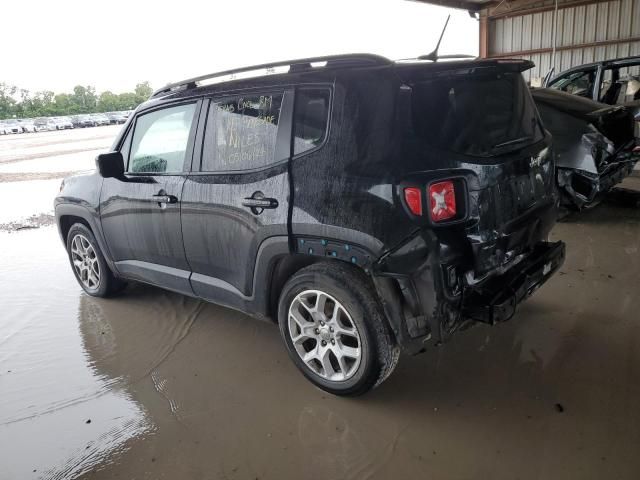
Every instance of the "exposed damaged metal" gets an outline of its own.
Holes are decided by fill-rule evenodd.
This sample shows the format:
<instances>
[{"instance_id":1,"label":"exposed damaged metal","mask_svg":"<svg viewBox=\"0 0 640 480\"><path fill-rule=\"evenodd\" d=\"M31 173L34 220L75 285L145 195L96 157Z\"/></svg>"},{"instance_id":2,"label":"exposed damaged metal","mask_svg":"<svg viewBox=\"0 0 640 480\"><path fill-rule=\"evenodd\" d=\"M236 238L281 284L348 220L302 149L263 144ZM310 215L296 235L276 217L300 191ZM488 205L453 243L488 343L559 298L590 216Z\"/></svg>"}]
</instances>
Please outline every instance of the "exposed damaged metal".
<instances>
[{"instance_id":1,"label":"exposed damaged metal","mask_svg":"<svg viewBox=\"0 0 640 480\"><path fill-rule=\"evenodd\" d=\"M546 128L553 134L557 173L557 183L562 193L562 201L564 205L581 209L595 205L601 196L630 174L640 156L640 148L634 135L635 119L635 108L630 106L608 106L583 98L552 89L533 89L532 94Z\"/></svg>"}]
</instances>

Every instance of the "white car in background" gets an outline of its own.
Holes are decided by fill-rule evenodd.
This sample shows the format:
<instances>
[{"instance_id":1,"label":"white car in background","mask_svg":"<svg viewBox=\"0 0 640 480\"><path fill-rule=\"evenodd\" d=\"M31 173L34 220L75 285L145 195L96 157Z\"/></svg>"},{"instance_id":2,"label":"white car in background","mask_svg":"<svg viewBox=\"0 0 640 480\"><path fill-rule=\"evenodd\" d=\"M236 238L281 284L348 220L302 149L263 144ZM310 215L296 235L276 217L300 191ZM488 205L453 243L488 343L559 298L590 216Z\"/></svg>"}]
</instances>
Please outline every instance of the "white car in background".
<instances>
[{"instance_id":1,"label":"white car in background","mask_svg":"<svg viewBox=\"0 0 640 480\"><path fill-rule=\"evenodd\" d=\"M70 119L66 117L55 117L52 119L56 126L57 131L58 130L72 129L75 127L74 126Z\"/></svg>"},{"instance_id":2,"label":"white car in background","mask_svg":"<svg viewBox=\"0 0 640 480\"><path fill-rule=\"evenodd\" d=\"M4 129L6 134L13 134L22 133L22 129L19 124L17 120L13 119L3 120L4 125Z\"/></svg>"},{"instance_id":3,"label":"white car in background","mask_svg":"<svg viewBox=\"0 0 640 480\"><path fill-rule=\"evenodd\" d=\"M34 123L33 120L28 119L24 119L22 120L18 120L19 125L22 129L23 133L32 133L36 132L36 128Z\"/></svg>"},{"instance_id":4,"label":"white car in background","mask_svg":"<svg viewBox=\"0 0 640 480\"><path fill-rule=\"evenodd\" d=\"M37 132L46 131L52 131L57 130L56 124L52 119L44 117L40 117L42 118L38 118L34 121L35 127Z\"/></svg>"}]
</instances>

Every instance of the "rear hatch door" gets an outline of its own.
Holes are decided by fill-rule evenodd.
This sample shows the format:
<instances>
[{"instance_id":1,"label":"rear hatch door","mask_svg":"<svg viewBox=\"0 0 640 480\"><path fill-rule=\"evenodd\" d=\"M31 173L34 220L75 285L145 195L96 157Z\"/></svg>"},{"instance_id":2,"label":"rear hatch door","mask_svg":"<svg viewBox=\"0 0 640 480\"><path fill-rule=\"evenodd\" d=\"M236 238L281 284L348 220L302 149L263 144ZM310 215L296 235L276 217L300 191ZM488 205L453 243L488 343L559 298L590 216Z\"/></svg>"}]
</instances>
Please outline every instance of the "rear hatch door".
<instances>
[{"instance_id":1,"label":"rear hatch door","mask_svg":"<svg viewBox=\"0 0 640 480\"><path fill-rule=\"evenodd\" d=\"M412 82L412 124L414 140L409 149L416 162L412 167L417 169L419 163L431 171L424 173L426 182L433 182L435 177L463 177L468 198L465 215L450 224L463 225L473 253L475 274L482 275L498 266L503 266L530 249L547 234L553 222L547 212L554 203L554 171L550 145L550 137L543 127L528 89L521 74L521 69L529 67L531 63L516 61L502 64L495 62L476 68L460 68L440 71L437 75ZM435 225L430 226L447 227L447 223Z\"/></svg>"}]
</instances>

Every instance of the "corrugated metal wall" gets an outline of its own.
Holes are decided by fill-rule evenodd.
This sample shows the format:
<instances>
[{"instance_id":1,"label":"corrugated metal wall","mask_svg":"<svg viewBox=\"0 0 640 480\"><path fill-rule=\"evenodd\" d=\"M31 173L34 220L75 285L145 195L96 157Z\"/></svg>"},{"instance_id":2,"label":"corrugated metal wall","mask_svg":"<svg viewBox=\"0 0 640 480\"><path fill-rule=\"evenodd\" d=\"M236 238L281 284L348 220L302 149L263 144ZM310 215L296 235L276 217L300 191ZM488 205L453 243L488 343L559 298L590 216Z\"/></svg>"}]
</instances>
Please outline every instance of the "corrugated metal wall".
<instances>
[{"instance_id":1,"label":"corrugated metal wall","mask_svg":"<svg viewBox=\"0 0 640 480\"><path fill-rule=\"evenodd\" d=\"M571 47L556 52L555 72L558 73L568 68L590 62L633 55L640 55L640 0L613 0L562 8L558 9L556 47ZM506 56L531 59L537 66L527 73L527 79L534 81L544 76L552 66L552 51L530 52L534 50L552 49L553 45L553 36L554 14L553 10L516 16L489 19L488 27L489 43L489 56ZM543 6L553 5L553 0L539 3ZM570 1L559 1L559 6ZM593 45L602 42L606 44Z\"/></svg>"}]
</instances>

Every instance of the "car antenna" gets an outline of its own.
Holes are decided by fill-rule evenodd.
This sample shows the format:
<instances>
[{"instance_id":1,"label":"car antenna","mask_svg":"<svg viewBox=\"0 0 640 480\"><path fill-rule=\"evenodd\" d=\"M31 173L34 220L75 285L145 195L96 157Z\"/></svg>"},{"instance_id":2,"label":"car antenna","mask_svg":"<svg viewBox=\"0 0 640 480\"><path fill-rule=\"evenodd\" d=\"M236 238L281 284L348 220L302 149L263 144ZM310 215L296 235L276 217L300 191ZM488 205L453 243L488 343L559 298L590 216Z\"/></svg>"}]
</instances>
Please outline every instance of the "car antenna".
<instances>
[{"instance_id":1,"label":"car antenna","mask_svg":"<svg viewBox=\"0 0 640 480\"><path fill-rule=\"evenodd\" d=\"M434 50L428 54L416 57L420 60L429 60L434 62L438 62L438 54L439 48L450 19L450 13L446 20L439 39Z\"/></svg>"}]
</instances>

